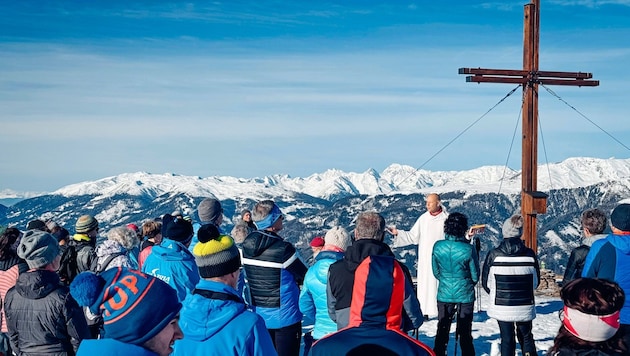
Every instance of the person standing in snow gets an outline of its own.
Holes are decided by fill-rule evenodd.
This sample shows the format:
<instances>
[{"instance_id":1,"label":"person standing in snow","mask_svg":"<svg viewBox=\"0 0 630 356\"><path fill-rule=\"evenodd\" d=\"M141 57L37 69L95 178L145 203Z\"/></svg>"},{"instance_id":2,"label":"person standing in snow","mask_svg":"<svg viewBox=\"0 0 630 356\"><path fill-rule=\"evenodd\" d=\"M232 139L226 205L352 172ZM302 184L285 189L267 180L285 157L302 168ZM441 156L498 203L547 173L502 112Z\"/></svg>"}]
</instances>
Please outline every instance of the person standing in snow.
<instances>
[{"instance_id":1,"label":"person standing in snow","mask_svg":"<svg viewBox=\"0 0 630 356\"><path fill-rule=\"evenodd\" d=\"M489 252L486 257L482 273L482 285L485 291L490 294L490 299L487 314L497 320L499 325L501 341L501 356L514 356L516 344L515 339L515 332L522 350L522 356L537 356L532 329L532 321L536 316L534 292L538 286L540 278L540 269L536 255L532 249L526 247L522 239L523 219L522 215L514 215L505 221L502 227L503 240L499 246Z\"/></svg>"},{"instance_id":2,"label":"person standing in snow","mask_svg":"<svg viewBox=\"0 0 630 356\"><path fill-rule=\"evenodd\" d=\"M304 320L310 322L314 322L314 326L309 338L308 334L304 335L305 349L305 354L307 354L309 348L313 341L319 340L326 335L331 333L337 331L337 324L328 316L326 288L329 268L331 264L343 258L345 251L352 243L351 237L344 227L334 226L326 234L322 241L324 244L320 251L315 257L313 266L308 269L300 295L299 304L300 310L304 315Z\"/></svg>"},{"instance_id":3,"label":"person standing in snow","mask_svg":"<svg viewBox=\"0 0 630 356\"><path fill-rule=\"evenodd\" d=\"M591 246L594 242L607 236L607 235L603 233L607 225L607 218L604 212L598 209L588 209L583 212L581 216L581 225L584 237L581 245L572 250L564 274L562 284L563 285L574 279L581 277L585 261Z\"/></svg>"},{"instance_id":4,"label":"person standing in snow","mask_svg":"<svg viewBox=\"0 0 630 356\"><path fill-rule=\"evenodd\" d=\"M192 292L199 280L199 276L193 254L188 250L193 234L192 224L188 221L180 217L174 217L169 214L165 214L162 219L162 230L163 240L159 245L155 245L146 259L142 267L142 271L164 281L176 290L179 300L183 301L188 293Z\"/></svg>"},{"instance_id":5,"label":"person standing in snow","mask_svg":"<svg viewBox=\"0 0 630 356\"><path fill-rule=\"evenodd\" d=\"M456 315L456 341L459 337L459 342L463 356L475 356L475 351L471 334L475 296L474 286L478 282L480 271L479 263L475 247L469 243L465 236L468 229L468 218L463 214L455 212L449 215L444 224L445 240L436 242L433 249L432 260L433 274L439 282L437 295L438 317L438 324L433 351L439 356L446 355L451 323Z\"/></svg>"},{"instance_id":6,"label":"person standing in snow","mask_svg":"<svg viewBox=\"0 0 630 356\"><path fill-rule=\"evenodd\" d=\"M180 322L185 337L175 343L173 355L218 355L253 356L276 355L272 341L261 316L249 310L237 290L241 264L240 253L231 237L221 234L213 224L206 224L199 229L197 235L199 240L193 251L201 278L192 293L187 296L183 303Z\"/></svg>"},{"instance_id":7,"label":"person standing in snow","mask_svg":"<svg viewBox=\"0 0 630 356\"><path fill-rule=\"evenodd\" d=\"M345 250L344 258L335 262L330 266L327 284L327 300L328 314L337 324L338 330L347 327L352 313L351 307L353 295L353 287L357 268L361 262L369 256L384 256L395 257L388 245L383 242L385 233L385 221L381 214L373 211L362 212L357 216L354 232L355 242ZM400 264L405 276L405 292L403 302L403 311L399 328L406 332L420 327L424 322L421 307L414 292L411 276L406 266Z\"/></svg>"},{"instance_id":8,"label":"person standing in snow","mask_svg":"<svg viewBox=\"0 0 630 356\"><path fill-rule=\"evenodd\" d=\"M293 245L278 234L283 228L284 216L278 206L272 200L264 200L257 203L253 210L253 218L258 229L247 236L242 245L243 259L243 265L247 276L251 298L251 305L254 311L262 316L279 356L291 355L295 356L299 354L302 329L301 325L302 315L299 309L299 287L303 282L307 269Z\"/></svg>"},{"instance_id":9,"label":"person standing in snow","mask_svg":"<svg viewBox=\"0 0 630 356\"><path fill-rule=\"evenodd\" d=\"M30 270L19 275L15 286L8 291L4 303L7 326L13 352L18 355L74 355L82 340L90 338L90 333L83 312L77 303L71 296L68 288L62 284L56 272L60 262L60 250L56 238L48 233L37 230L29 230L23 236L17 250L18 256L26 261Z\"/></svg>"},{"instance_id":10,"label":"person standing in snow","mask_svg":"<svg viewBox=\"0 0 630 356\"><path fill-rule=\"evenodd\" d=\"M448 216L448 214L442 204L438 194L433 193L426 196L426 207L427 211L420 216L409 231L400 230L394 227L388 229L391 234L395 237L393 247L399 247L414 244L418 245L417 260L417 296L426 319L430 317L434 317L438 315L437 302L437 286L438 282L432 272L432 253L435 242L440 240L444 240L444 222Z\"/></svg>"},{"instance_id":11,"label":"person standing in snow","mask_svg":"<svg viewBox=\"0 0 630 356\"><path fill-rule=\"evenodd\" d=\"M597 241L592 245L586 260L582 277L605 279L617 282L624 291L627 296L630 295L630 275L628 272L630 269L630 204L624 203L615 207L610 216L610 222L612 233L605 238ZM630 298L626 298L625 302L620 314L620 331L623 335L625 344L630 346Z\"/></svg>"}]
</instances>

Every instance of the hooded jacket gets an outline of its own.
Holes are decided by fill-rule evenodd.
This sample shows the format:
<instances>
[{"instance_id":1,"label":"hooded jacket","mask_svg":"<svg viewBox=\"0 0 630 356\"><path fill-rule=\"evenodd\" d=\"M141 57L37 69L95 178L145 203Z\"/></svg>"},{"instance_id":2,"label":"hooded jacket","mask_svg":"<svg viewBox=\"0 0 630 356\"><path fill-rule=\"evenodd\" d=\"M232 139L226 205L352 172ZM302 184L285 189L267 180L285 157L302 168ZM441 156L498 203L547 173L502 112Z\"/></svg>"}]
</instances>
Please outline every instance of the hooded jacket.
<instances>
[{"instance_id":1,"label":"hooded jacket","mask_svg":"<svg viewBox=\"0 0 630 356\"><path fill-rule=\"evenodd\" d=\"M525 246L520 237L511 237L503 240L499 246L488 253L484 265L482 275L482 285L485 291L491 295L488 308L488 316L500 321L513 322L523 322L533 320L536 315L535 310L534 291L538 286L540 278L540 272L537 258L533 250Z\"/></svg>"},{"instance_id":2,"label":"hooded jacket","mask_svg":"<svg viewBox=\"0 0 630 356\"><path fill-rule=\"evenodd\" d=\"M310 268L306 274L304 284L301 291L299 303L300 309L306 320L314 320L314 326L312 334L313 338L317 340L328 334L337 331L337 324L328 316L326 287L328 276L328 271L331 264L343 258L344 253L335 251L323 250L316 256L314 265Z\"/></svg>"},{"instance_id":3,"label":"hooded jacket","mask_svg":"<svg viewBox=\"0 0 630 356\"><path fill-rule=\"evenodd\" d=\"M194 256L182 243L169 239L164 238L160 245L153 246L151 252L147 257L142 267L142 272L149 274L162 280L167 283L177 291L179 302L183 301L188 293L192 292L196 285L200 279Z\"/></svg>"},{"instance_id":4,"label":"hooded jacket","mask_svg":"<svg viewBox=\"0 0 630 356\"><path fill-rule=\"evenodd\" d=\"M299 287L303 282L307 269L292 244L286 241L272 231L254 231L247 236L242 244L243 257L242 261L250 289L251 306L255 312L262 316L268 329L276 329L295 324L302 320L302 315L299 309Z\"/></svg>"},{"instance_id":5,"label":"hooded jacket","mask_svg":"<svg viewBox=\"0 0 630 356\"><path fill-rule=\"evenodd\" d=\"M356 269L365 258L369 256L388 256L393 258L394 255L389 246L382 242L372 239L359 239L354 242L346 251L343 259L332 264L329 269L329 274L327 286L327 299L328 313L331 319L336 322L338 329L344 328L348 325L352 294ZM410 274L407 268L401 264L405 277L405 297L403 303L404 311L402 321L404 322L399 326L402 330L407 331L420 327L424 321L421 307L414 291Z\"/></svg>"},{"instance_id":6,"label":"hooded jacket","mask_svg":"<svg viewBox=\"0 0 630 356\"><path fill-rule=\"evenodd\" d=\"M606 279L617 282L624 291L627 296L630 295L630 262L630 235L623 235L611 234L604 239L599 240L593 243L583 270L583 277ZM626 298L624 305L621 310L620 315L620 320L621 324L630 324L630 298Z\"/></svg>"},{"instance_id":7,"label":"hooded jacket","mask_svg":"<svg viewBox=\"0 0 630 356\"><path fill-rule=\"evenodd\" d=\"M348 326L338 332L328 335L316 342L311 350L311 356L345 355L350 354L363 355L435 355L431 348L421 342L410 337L400 330L403 311L403 301L406 293L407 275L393 256L374 255L366 258L356 269L356 277L354 281Z\"/></svg>"},{"instance_id":8,"label":"hooded jacket","mask_svg":"<svg viewBox=\"0 0 630 356\"><path fill-rule=\"evenodd\" d=\"M82 310L70 295L68 287L62 285L59 278L55 272L44 270L35 270L20 275L15 286L7 292L5 304L7 321L12 348L19 355L39 354L56 355L74 355L81 340L89 338L90 334Z\"/></svg>"},{"instance_id":9,"label":"hooded jacket","mask_svg":"<svg viewBox=\"0 0 630 356\"><path fill-rule=\"evenodd\" d=\"M446 234L445 240L437 241L434 246L432 256L432 270L435 277L439 281L437 295L437 300L441 302L450 303L472 303L475 299L475 294L474 287L479 278L479 264L476 252L473 246L463 237L457 237Z\"/></svg>"},{"instance_id":10,"label":"hooded jacket","mask_svg":"<svg viewBox=\"0 0 630 356\"><path fill-rule=\"evenodd\" d=\"M184 334L184 338L175 342L173 355L241 355L250 356L277 355L275 349L262 317L248 310L245 304L238 295L235 289L223 283L202 279L197 285L194 293L186 296L180 316L180 326ZM196 292L199 290L216 292L224 296L231 296L231 299L212 299Z\"/></svg>"}]
</instances>

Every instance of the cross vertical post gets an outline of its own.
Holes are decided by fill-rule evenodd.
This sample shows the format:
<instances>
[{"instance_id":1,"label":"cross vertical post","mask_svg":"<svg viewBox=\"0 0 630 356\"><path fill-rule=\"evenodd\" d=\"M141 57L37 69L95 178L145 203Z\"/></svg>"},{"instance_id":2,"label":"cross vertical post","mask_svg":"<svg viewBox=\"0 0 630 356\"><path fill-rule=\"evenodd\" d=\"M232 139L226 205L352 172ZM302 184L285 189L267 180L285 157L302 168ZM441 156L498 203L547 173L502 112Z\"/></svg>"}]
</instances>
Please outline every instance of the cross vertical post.
<instances>
[{"instance_id":1,"label":"cross vertical post","mask_svg":"<svg viewBox=\"0 0 630 356\"><path fill-rule=\"evenodd\" d=\"M539 71L539 45L540 13L539 0L532 0L524 8L524 34L523 57L523 70L488 69L478 68L459 68L459 74L473 74L465 78L467 82L476 82L521 84L523 88L522 127L522 163L521 172L522 183L521 196L521 211L524 219L523 236L526 245L531 248L537 253L537 215L546 213L547 195L537 191L537 169L538 165L537 150L538 139L537 135L538 123L538 84L573 86L598 86L600 81L592 80L592 73L573 72Z\"/></svg>"}]
</instances>

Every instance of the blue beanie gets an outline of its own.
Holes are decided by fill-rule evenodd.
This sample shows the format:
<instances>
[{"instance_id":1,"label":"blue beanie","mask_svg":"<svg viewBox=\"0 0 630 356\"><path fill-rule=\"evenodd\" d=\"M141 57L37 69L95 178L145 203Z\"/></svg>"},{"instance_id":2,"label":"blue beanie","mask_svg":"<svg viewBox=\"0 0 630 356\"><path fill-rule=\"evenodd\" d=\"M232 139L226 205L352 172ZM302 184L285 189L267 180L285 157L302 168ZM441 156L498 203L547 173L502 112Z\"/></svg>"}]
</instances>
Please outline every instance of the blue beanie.
<instances>
[{"instance_id":1,"label":"blue beanie","mask_svg":"<svg viewBox=\"0 0 630 356\"><path fill-rule=\"evenodd\" d=\"M278 218L279 218L283 215L278 206L274 203L272 208L268 215L264 218L255 222L256 226L258 230L263 230L268 228L274 224Z\"/></svg>"},{"instance_id":2,"label":"blue beanie","mask_svg":"<svg viewBox=\"0 0 630 356\"><path fill-rule=\"evenodd\" d=\"M99 275L90 272L82 272L73 281L70 286L70 293L79 305L88 307L93 314L101 314L104 321L104 338L115 339L122 342L141 346L160 332L176 317L182 307L175 290L163 281L139 271L120 267L108 269Z\"/></svg>"}]
</instances>

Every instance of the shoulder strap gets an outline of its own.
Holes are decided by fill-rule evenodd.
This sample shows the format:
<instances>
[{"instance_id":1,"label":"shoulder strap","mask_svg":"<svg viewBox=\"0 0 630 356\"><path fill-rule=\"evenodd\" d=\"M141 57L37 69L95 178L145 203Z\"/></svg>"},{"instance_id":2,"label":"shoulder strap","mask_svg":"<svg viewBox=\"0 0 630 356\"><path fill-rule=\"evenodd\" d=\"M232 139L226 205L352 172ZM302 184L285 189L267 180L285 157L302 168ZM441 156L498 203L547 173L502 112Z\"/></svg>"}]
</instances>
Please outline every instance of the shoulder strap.
<instances>
[{"instance_id":1,"label":"shoulder strap","mask_svg":"<svg viewBox=\"0 0 630 356\"><path fill-rule=\"evenodd\" d=\"M197 294L209 299L222 300L228 300L240 303L245 304L243 300L239 297L235 295L227 293L214 291L210 291L201 289L194 289L192 294Z\"/></svg>"},{"instance_id":2,"label":"shoulder strap","mask_svg":"<svg viewBox=\"0 0 630 356\"><path fill-rule=\"evenodd\" d=\"M96 271L95 271L97 274L102 272L106 270L109 265L112 261L114 259L119 256L121 256L125 254L125 252L121 252L119 251L108 256L103 263L99 269L98 266Z\"/></svg>"}]
</instances>

